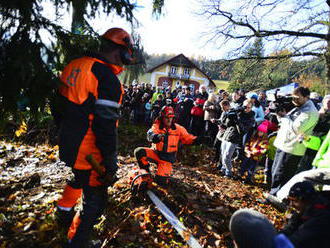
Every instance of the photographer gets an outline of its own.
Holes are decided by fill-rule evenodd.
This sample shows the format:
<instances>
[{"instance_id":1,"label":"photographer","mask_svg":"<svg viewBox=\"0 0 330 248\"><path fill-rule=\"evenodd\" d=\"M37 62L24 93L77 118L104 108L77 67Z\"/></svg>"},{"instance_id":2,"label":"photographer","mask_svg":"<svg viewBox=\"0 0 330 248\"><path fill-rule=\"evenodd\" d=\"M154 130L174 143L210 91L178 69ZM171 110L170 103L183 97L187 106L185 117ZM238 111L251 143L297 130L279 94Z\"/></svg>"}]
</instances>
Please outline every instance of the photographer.
<instances>
[{"instance_id":1,"label":"photographer","mask_svg":"<svg viewBox=\"0 0 330 248\"><path fill-rule=\"evenodd\" d=\"M226 128L222 138L221 151L222 165L221 172L225 174L226 177L232 177L232 167L231 162L233 154L235 150L242 142L243 136L253 127L254 123L254 113L252 110L252 102L249 100L245 100L243 103L243 108L233 109L225 113L222 117L222 126Z\"/></svg>"},{"instance_id":2,"label":"photographer","mask_svg":"<svg viewBox=\"0 0 330 248\"><path fill-rule=\"evenodd\" d=\"M318 120L319 116L318 112L313 103L309 98L310 92L308 88L302 87L298 87L293 91L292 102L296 107L286 114L284 110L282 112L278 112L278 116L280 124L280 128L276 139L275 140L274 144L277 149L274 160L272 172L272 182L270 194L274 195L283 185L293 177L296 172L298 164L304 154L305 154L306 148L299 139L300 135L310 135Z\"/></svg>"}]
</instances>

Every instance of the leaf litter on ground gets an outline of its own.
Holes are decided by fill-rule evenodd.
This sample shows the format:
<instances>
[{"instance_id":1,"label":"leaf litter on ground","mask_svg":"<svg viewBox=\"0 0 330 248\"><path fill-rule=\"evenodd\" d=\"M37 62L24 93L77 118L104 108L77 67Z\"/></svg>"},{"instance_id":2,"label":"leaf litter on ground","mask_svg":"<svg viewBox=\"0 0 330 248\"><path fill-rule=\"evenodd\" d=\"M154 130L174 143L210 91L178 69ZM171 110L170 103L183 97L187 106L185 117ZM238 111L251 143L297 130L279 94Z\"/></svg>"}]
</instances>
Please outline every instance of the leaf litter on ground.
<instances>
[{"instance_id":1,"label":"leaf litter on ground","mask_svg":"<svg viewBox=\"0 0 330 248\"><path fill-rule=\"evenodd\" d=\"M60 247L63 240L59 237L54 217L56 202L60 195L67 180L72 177L71 170L58 160L58 148L45 145L33 147L21 144L10 144L6 142L0 142L0 238L1 248L23 247ZM256 199L261 198L264 190L262 187L245 185L240 182L225 178L216 173L216 166L211 161L212 152L209 148L201 147L184 147L178 154L178 162L174 164L174 175L167 190L156 185L153 190L188 229L186 235L187 239L191 235L198 239L202 247L233 247L228 227L230 217L235 210L245 207L253 208L268 216L276 228L282 228L285 216L270 206L257 203ZM120 168L118 174L121 178L113 187L109 187L109 202L106 211L94 228L95 232L94 238L101 239L104 247L188 247L185 240L178 235L174 229L158 211L147 197L132 197L129 188L129 175L133 168L137 166L136 160L130 155L125 154L118 157ZM133 150L137 146L132 143ZM129 149L125 143L125 150Z\"/></svg>"}]
</instances>

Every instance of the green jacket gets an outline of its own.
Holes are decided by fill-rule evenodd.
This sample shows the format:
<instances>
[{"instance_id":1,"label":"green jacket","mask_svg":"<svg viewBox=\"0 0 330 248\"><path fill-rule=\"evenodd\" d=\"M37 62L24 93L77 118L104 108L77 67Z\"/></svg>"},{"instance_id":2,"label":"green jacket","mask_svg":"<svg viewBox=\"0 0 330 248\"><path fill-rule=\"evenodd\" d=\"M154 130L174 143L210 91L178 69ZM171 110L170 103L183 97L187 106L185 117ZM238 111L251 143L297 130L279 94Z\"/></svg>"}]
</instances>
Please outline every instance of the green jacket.
<instances>
[{"instance_id":1,"label":"green jacket","mask_svg":"<svg viewBox=\"0 0 330 248\"><path fill-rule=\"evenodd\" d=\"M154 103L157 99L159 95L161 95L163 94L159 92L155 92L155 94L154 92L151 99L151 103Z\"/></svg>"},{"instance_id":2,"label":"green jacket","mask_svg":"<svg viewBox=\"0 0 330 248\"><path fill-rule=\"evenodd\" d=\"M318 168L330 168L330 131L329 131L319 150L318 151L317 155L316 155L312 164L314 166Z\"/></svg>"},{"instance_id":3,"label":"green jacket","mask_svg":"<svg viewBox=\"0 0 330 248\"><path fill-rule=\"evenodd\" d=\"M308 141L304 140L303 143L306 147L310 149L315 150L317 151L320 147L322 143L322 142L326 137L326 135L322 137L313 136L309 136L310 139Z\"/></svg>"},{"instance_id":4,"label":"green jacket","mask_svg":"<svg viewBox=\"0 0 330 248\"><path fill-rule=\"evenodd\" d=\"M320 147L322 143L322 142L326 137L330 127L330 112L328 112L324 114L320 114L320 118L319 118L318 122L314 128L309 140L308 141L304 140L303 143L306 147L307 148L317 151Z\"/></svg>"}]
</instances>

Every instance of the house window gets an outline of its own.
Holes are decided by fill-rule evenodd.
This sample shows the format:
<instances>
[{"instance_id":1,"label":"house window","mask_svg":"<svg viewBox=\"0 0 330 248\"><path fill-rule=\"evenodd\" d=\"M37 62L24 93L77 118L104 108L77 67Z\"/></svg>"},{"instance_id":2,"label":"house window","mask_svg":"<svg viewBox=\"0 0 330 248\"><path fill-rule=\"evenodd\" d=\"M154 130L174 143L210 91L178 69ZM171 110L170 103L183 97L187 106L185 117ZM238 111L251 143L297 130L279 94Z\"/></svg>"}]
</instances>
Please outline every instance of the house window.
<instances>
[{"instance_id":1,"label":"house window","mask_svg":"<svg viewBox=\"0 0 330 248\"><path fill-rule=\"evenodd\" d=\"M177 67L173 66L171 68L171 72L172 74L176 74L177 72Z\"/></svg>"},{"instance_id":2,"label":"house window","mask_svg":"<svg viewBox=\"0 0 330 248\"><path fill-rule=\"evenodd\" d=\"M190 75L190 68L184 68L184 75Z\"/></svg>"}]
</instances>

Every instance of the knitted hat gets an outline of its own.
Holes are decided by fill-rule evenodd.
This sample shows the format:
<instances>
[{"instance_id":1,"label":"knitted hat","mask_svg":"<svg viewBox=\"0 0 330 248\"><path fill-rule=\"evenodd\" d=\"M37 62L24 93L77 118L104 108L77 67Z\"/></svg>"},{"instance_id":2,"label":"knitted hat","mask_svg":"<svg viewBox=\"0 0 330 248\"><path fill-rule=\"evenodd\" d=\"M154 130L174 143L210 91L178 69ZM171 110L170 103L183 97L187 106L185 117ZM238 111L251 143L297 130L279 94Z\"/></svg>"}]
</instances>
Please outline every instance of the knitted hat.
<instances>
[{"instance_id":1,"label":"knitted hat","mask_svg":"<svg viewBox=\"0 0 330 248\"><path fill-rule=\"evenodd\" d=\"M263 132L263 133L267 133L268 131L268 127L267 123L263 123L265 122L261 123L258 127L257 130Z\"/></svg>"},{"instance_id":2,"label":"knitted hat","mask_svg":"<svg viewBox=\"0 0 330 248\"><path fill-rule=\"evenodd\" d=\"M230 220L229 228L231 232L232 236L236 243L238 248L254 248L258 247L267 248L272 248L274 243L274 238L276 234L275 230L273 226L267 218L262 214L252 209L240 209L235 212L232 216Z\"/></svg>"},{"instance_id":3,"label":"knitted hat","mask_svg":"<svg viewBox=\"0 0 330 248\"><path fill-rule=\"evenodd\" d=\"M312 183L308 181L304 181L302 182L298 182L291 187L289 193L289 197L291 197L296 198L301 200L310 199L316 194Z\"/></svg>"},{"instance_id":4,"label":"knitted hat","mask_svg":"<svg viewBox=\"0 0 330 248\"><path fill-rule=\"evenodd\" d=\"M277 131L278 129L278 128L277 124L273 122L268 120L264 120L260 125L261 127L261 125L265 125L267 128L267 132L270 131Z\"/></svg>"}]
</instances>

